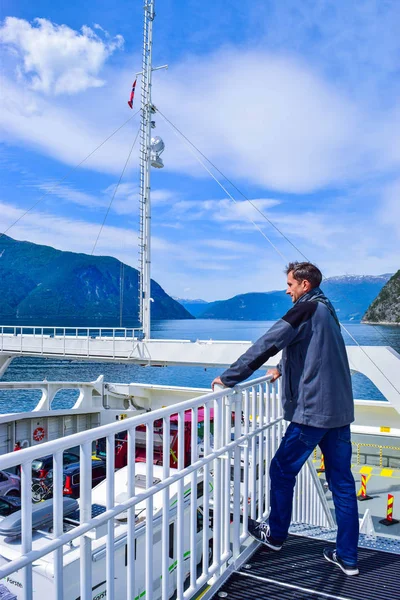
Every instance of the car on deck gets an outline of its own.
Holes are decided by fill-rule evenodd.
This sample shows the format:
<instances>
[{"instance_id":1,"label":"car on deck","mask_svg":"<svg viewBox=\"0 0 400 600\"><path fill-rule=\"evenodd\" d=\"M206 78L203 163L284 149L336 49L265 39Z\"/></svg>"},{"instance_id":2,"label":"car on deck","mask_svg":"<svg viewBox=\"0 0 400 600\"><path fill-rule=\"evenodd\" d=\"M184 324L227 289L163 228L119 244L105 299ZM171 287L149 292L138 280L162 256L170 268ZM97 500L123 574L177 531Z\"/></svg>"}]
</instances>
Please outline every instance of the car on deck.
<instances>
[{"instance_id":1,"label":"car on deck","mask_svg":"<svg viewBox=\"0 0 400 600\"><path fill-rule=\"evenodd\" d=\"M45 478L47 474L53 467L53 455L49 455L33 460L32 463L32 478L35 480L40 480ZM80 458L79 454L74 453L70 451L65 451L63 454L63 465L66 466L70 464L79 462Z\"/></svg>"},{"instance_id":2,"label":"car on deck","mask_svg":"<svg viewBox=\"0 0 400 600\"><path fill-rule=\"evenodd\" d=\"M73 463L64 467L63 472L63 495L73 498L79 498L80 494L80 463ZM106 462L102 460L97 459L92 461L92 479L91 486L94 487L106 478ZM43 492L41 499L46 499L52 497L53 493L53 470L50 470L45 479L39 482L39 484L42 488Z\"/></svg>"},{"instance_id":3,"label":"car on deck","mask_svg":"<svg viewBox=\"0 0 400 600\"><path fill-rule=\"evenodd\" d=\"M19 476L5 471L0 471L0 496L20 496L21 481Z\"/></svg>"},{"instance_id":4,"label":"car on deck","mask_svg":"<svg viewBox=\"0 0 400 600\"><path fill-rule=\"evenodd\" d=\"M21 509L21 498L14 496L0 496L0 517L5 517Z\"/></svg>"}]
</instances>

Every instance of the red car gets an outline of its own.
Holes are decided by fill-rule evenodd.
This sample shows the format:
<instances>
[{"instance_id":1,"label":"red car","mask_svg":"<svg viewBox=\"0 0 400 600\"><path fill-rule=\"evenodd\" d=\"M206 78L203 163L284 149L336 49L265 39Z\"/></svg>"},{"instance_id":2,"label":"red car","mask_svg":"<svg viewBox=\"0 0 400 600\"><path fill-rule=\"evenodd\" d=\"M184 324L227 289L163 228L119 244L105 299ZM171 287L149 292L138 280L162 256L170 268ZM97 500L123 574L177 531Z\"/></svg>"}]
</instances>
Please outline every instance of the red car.
<instances>
[{"instance_id":1,"label":"red car","mask_svg":"<svg viewBox=\"0 0 400 600\"><path fill-rule=\"evenodd\" d=\"M63 495L72 497L73 498L79 498L80 494L80 464L72 464L63 469L64 477ZM94 487L106 478L106 462L99 460L92 460L92 487Z\"/></svg>"}]
</instances>

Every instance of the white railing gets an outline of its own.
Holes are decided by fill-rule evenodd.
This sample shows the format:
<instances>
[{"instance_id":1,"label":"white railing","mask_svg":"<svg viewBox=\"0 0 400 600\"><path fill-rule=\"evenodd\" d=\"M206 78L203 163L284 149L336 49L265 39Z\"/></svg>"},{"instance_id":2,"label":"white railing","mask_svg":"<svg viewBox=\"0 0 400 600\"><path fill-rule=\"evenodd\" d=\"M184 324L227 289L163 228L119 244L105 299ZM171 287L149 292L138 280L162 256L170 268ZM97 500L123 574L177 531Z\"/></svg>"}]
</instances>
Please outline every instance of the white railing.
<instances>
[{"instance_id":1,"label":"white railing","mask_svg":"<svg viewBox=\"0 0 400 600\"><path fill-rule=\"evenodd\" d=\"M141 332L141 328L105 327L89 327L85 326L75 327L45 326L28 326L4 325L0 327L0 335L10 335L17 336L26 335L56 337L72 337L76 338L87 337L106 338L115 337L119 339L138 338Z\"/></svg>"},{"instance_id":2,"label":"white railing","mask_svg":"<svg viewBox=\"0 0 400 600\"><path fill-rule=\"evenodd\" d=\"M103 394L103 386L104 378L101 374L95 381L87 382L50 382L46 380L42 381L0 381L0 391L10 390L41 391L41 396L38 400L36 405L32 410L36 412L50 410L52 409L52 403L54 399L61 390L78 390L79 394L74 403L71 409L86 408L94 408L93 397L96 393L100 398ZM8 414L7 419L10 418Z\"/></svg>"},{"instance_id":3,"label":"white railing","mask_svg":"<svg viewBox=\"0 0 400 600\"><path fill-rule=\"evenodd\" d=\"M76 327L36 326L0 326L0 351L16 354L28 354L37 355L54 354L58 356L75 356L90 357L93 349L95 355L102 356L98 349L99 342L105 342L106 355L115 358L127 358L130 348L125 345L119 350L118 343L130 341L131 343L142 338L141 329L135 328Z\"/></svg>"},{"instance_id":4,"label":"white railing","mask_svg":"<svg viewBox=\"0 0 400 600\"><path fill-rule=\"evenodd\" d=\"M167 600L171 594L171 585L177 589L177 600L189 600L211 579L220 580L239 559L248 540L247 517L262 519L267 515L269 503L269 463L281 439L284 429L281 413L278 385L263 377L240 385L132 418L0 457L0 470L21 464L22 528L20 547L0 536L0 578L9 578L18 583L18 598L30 599L79 597L83 600L106 596L108 600L146 596L146 600ZM32 460L47 454L53 454L53 500L54 508L52 533L38 531L32 535ZM321 485L311 464L307 463L299 479L295 493L293 514L296 521L332 527L332 520ZM66 532L63 523L63 451L73 446L80 446L80 523ZM145 426L146 456L151 456L155 443L155 420L163 422L162 467L154 465L151 459L145 463L145 488L141 491L136 485L136 475L142 466L135 462L137 443ZM107 451L107 478L96 490L91 489L93 441L106 437ZM127 470L114 472L115 437L123 431L127 431L128 459ZM178 469L170 468L170 432L172 415L178 415ZM104 513L92 518L92 498L97 498L104 487ZM188 413L191 419L190 460L185 455L185 433ZM204 440L198 444L198 409L203 409ZM145 510L146 518L142 523L135 512L139 505ZM127 524L115 524L122 513L127 513ZM202 526L198 521L198 510L203 516ZM125 559L117 553L125 547ZM126 481L125 490L120 489L121 481ZM158 512L160 495L162 511Z\"/></svg>"},{"instance_id":5,"label":"white railing","mask_svg":"<svg viewBox=\"0 0 400 600\"><path fill-rule=\"evenodd\" d=\"M193 342L186 340L173 340L143 339L139 329L93 328L34 327L0 326L0 376L4 373L15 356L41 356L74 359L87 359L97 361L112 361L131 362L142 365L216 366L220 367L230 365L251 346L251 342L200 340ZM365 374L400 415L400 355L390 347L376 346L346 346L351 371ZM276 366L281 357L279 353L267 361L266 366Z\"/></svg>"}]
</instances>

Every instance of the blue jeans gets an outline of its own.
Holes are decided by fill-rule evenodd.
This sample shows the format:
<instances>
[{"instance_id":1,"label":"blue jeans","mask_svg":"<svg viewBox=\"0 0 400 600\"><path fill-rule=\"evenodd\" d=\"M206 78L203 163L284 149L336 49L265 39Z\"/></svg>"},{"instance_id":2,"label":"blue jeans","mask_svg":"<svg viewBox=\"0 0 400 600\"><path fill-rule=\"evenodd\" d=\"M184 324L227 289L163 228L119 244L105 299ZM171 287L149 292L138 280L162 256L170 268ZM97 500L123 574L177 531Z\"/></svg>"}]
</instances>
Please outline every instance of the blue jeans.
<instances>
[{"instance_id":1,"label":"blue jeans","mask_svg":"<svg viewBox=\"0 0 400 600\"><path fill-rule=\"evenodd\" d=\"M338 556L346 563L350 565L356 565L359 529L358 510L354 479L351 470L351 449L350 426L328 429L290 423L280 445L270 465L270 498L271 506L269 518L270 532L271 536L278 541L283 542L287 537L291 519L294 486L297 475L315 447L319 445L324 456L326 478L333 497L335 507L336 519L338 529L336 547Z\"/></svg>"}]
</instances>

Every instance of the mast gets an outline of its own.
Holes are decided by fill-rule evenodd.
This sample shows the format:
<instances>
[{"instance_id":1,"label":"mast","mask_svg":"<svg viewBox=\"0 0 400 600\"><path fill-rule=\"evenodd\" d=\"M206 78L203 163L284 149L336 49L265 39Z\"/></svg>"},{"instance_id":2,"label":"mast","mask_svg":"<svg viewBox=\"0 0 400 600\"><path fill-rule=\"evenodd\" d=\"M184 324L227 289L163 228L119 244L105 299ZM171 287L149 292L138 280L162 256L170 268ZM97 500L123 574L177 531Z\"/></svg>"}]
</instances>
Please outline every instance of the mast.
<instances>
[{"instance_id":1,"label":"mast","mask_svg":"<svg viewBox=\"0 0 400 600\"><path fill-rule=\"evenodd\" d=\"M153 21L155 16L154 9L154 0L144 0L144 20L143 43L142 70L141 101L140 155L140 196L139 211L140 215L139 236L139 305L140 309L139 318L142 326L144 338L150 339L150 316L151 246L150 233L151 207L150 203L151 133L151 115L153 110L151 100L152 74L152 39Z\"/></svg>"}]
</instances>

